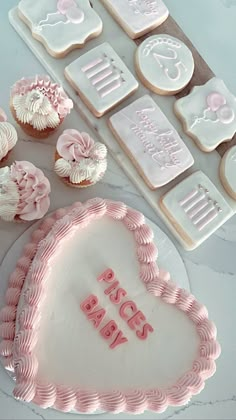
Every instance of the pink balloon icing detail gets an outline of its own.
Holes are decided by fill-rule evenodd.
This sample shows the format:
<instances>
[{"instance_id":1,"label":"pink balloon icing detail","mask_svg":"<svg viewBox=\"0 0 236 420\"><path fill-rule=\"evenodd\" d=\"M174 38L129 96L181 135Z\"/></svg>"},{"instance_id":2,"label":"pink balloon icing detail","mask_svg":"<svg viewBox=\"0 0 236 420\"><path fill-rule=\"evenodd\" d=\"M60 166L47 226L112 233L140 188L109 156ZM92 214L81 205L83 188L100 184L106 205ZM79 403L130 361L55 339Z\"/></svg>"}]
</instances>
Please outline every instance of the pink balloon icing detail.
<instances>
[{"instance_id":1,"label":"pink balloon icing detail","mask_svg":"<svg viewBox=\"0 0 236 420\"><path fill-rule=\"evenodd\" d=\"M224 124L230 124L234 119L235 118L235 114L233 110L229 106L225 105L218 109L216 113L219 120Z\"/></svg>"},{"instance_id":2,"label":"pink balloon icing detail","mask_svg":"<svg viewBox=\"0 0 236 420\"><path fill-rule=\"evenodd\" d=\"M207 97L207 103L211 111L216 112L222 105L226 104L226 100L224 96L217 92L211 92Z\"/></svg>"},{"instance_id":3,"label":"pink balloon icing detail","mask_svg":"<svg viewBox=\"0 0 236 420\"><path fill-rule=\"evenodd\" d=\"M57 3L57 9L61 14L65 15L67 13L68 9L72 8L77 6L75 1L73 0L59 0Z\"/></svg>"},{"instance_id":4,"label":"pink balloon icing detail","mask_svg":"<svg viewBox=\"0 0 236 420\"><path fill-rule=\"evenodd\" d=\"M83 11L76 6L75 7L71 7L71 8L67 10L66 15L67 18L71 23L76 24L77 24L81 23L84 19L84 15Z\"/></svg>"}]
</instances>

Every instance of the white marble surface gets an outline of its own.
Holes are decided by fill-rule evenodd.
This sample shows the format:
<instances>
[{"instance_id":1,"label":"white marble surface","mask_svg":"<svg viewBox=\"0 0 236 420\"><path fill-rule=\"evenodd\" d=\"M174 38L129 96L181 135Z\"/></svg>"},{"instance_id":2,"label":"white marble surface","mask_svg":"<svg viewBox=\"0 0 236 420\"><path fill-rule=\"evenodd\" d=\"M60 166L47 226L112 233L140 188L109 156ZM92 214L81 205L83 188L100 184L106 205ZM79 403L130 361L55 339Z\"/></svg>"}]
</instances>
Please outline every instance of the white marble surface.
<instances>
[{"instance_id":1,"label":"white marble surface","mask_svg":"<svg viewBox=\"0 0 236 420\"><path fill-rule=\"evenodd\" d=\"M206 387L200 395L193 398L187 406L178 408L169 408L164 414L158 415L147 413L140 417L144 419L158 418L165 419L236 419L236 331L235 327L236 315L235 307L236 287L236 217L234 217L196 251L188 253L179 248L188 272L192 291L208 308L210 316L215 322L218 328L218 337L222 347L222 354L217 363L216 375L206 383ZM174 16L218 76L222 77L235 94L236 92L235 65L235 46L234 27L236 16L236 2L232 0L200 0L196 2L182 1L172 0L166 0L167 5ZM108 172L101 183L83 191L70 189L63 185L51 171L53 148L56 138L50 138L46 142L32 143L19 131L20 141L9 160L30 160L43 169L50 178L52 186L52 197L51 210L79 199L84 200L96 195L125 201L140 210L169 234L166 228L114 161L110 157ZM16 0L6 0L0 4L0 47L1 51L0 90L0 105L8 111L9 87L21 76L44 72L41 66L10 26L7 17L7 10L16 5ZM0 419L68 419L85 418L87 416L67 415L51 410L44 411L35 406L17 402L11 396L13 384L5 371L0 366ZM14 242L29 225L0 224L0 261ZM136 418L135 416L120 415L112 417L116 419ZM77 128L84 128L84 123L78 118L76 124ZM67 119L67 126L73 125L73 115ZM113 418L109 415L101 415L100 418ZM199 21L202 27L199 32Z\"/></svg>"}]
</instances>

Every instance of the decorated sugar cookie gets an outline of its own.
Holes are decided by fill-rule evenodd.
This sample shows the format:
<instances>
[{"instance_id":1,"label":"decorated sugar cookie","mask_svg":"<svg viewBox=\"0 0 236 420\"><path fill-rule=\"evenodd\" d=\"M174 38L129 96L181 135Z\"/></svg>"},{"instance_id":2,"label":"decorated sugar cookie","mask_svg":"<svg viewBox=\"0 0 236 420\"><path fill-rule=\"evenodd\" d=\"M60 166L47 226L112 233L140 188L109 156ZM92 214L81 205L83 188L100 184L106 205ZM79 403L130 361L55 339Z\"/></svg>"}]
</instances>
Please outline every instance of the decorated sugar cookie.
<instances>
[{"instance_id":1,"label":"decorated sugar cookie","mask_svg":"<svg viewBox=\"0 0 236 420\"><path fill-rule=\"evenodd\" d=\"M109 123L111 129L119 143L129 156L148 186L152 189L158 188L166 184L193 165L194 161L192 156L177 132L157 105L150 96L146 95L122 109L110 118Z\"/></svg>"},{"instance_id":2,"label":"decorated sugar cookie","mask_svg":"<svg viewBox=\"0 0 236 420\"><path fill-rule=\"evenodd\" d=\"M160 206L166 216L170 221L173 227L181 236L185 244L187 249L194 249L204 241L222 225L233 215L233 211L219 191L206 175L202 171L197 171L178 184L163 196L160 201Z\"/></svg>"},{"instance_id":3,"label":"decorated sugar cookie","mask_svg":"<svg viewBox=\"0 0 236 420\"><path fill-rule=\"evenodd\" d=\"M89 39L98 36L102 30L102 21L90 4L89 0L42 0L38 1L32 0L21 0L18 7L19 16L30 28L34 37L43 43L49 53L53 56L58 57L62 57L73 49L83 47L84 43Z\"/></svg>"},{"instance_id":4,"label":"decorated sugar cookie","mask_svg":"<svg viewBox=\"0 0 236 420\"><path fill-rule=\"evenodd\" d=\"M215 77L210 80L203 86L196 86L189 95L176 101L174 107L176 115L182 122L184 129L196 142L199 148L205 152L209 152L215 149L219 144L232 138L236 131L236 98L228 89L222 80Z\"/></svg>"},{"instance_id":5,"label":"decorated sugar cookie","mask_svg":"<svg viewBox=\"0 0 236 420\"><path fill-rule=\"evenodd\" d=\"M236 146L233 146L226 152L221 161L220 168L220 175L221 181L224 187L227 192L232 198L236 200Z\"/></svg>"},{"instance_id":6,"label":"decorated sugar cookie","mask_svg":"<svg viewBox=\"0 0 236 420\"><path fill-rule=\"evenodd\" d=\"M136 70L143 83L151 90L158 94L165 95L172 95L180 91L188 84L192 77L194 69L194 62L192 54L188 47L181 41L167 34L160 35L154 35L146 39L138 48L136 54Z\"/></svg>"},{"instance_id":7,"label":"decorated sugar cookie","mask_svg":"<svg viewBox=\"0 0 236 420\"><path fill-rule=\"evenodd\" d=\"M166 6L162 0L103 0L104 4L112 15L132 39L137 38L149 32L163 23L167 18L169 14L168 10Z\"/></svg>"},{"instance_id":8,"label":"decorated sugar cookie","mask_svg":"<svg viewBox=\"0 0 236 420\"><path fill-rule=\"evenodd\" d=\"M81 56L65 68L65 76L69 82L79 94L86 104L96 117L100 117L116 105L134 92L138 87L138 83L132 74L118 55L114 50L109 43L103 43Z\"/></svg>"}]
</instances>

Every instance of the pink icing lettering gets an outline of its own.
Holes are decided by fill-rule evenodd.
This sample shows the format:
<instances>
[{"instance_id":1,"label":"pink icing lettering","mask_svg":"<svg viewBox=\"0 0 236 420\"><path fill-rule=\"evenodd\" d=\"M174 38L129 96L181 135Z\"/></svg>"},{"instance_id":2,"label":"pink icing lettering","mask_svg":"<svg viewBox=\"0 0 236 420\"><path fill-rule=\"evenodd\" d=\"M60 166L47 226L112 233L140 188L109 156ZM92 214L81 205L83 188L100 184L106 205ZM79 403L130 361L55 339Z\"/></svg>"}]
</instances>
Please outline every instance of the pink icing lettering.
<instances>
[{"instance_id":1,"label":"pink icing lettering","mask_svg":"<svg viewBox=\"0 0 236 420\"><path fill-rule=\"evenodd\" d=\"M115 281L115 282L111 284L111 287L110 285L107 289L106 288L104 292L107 296L108 295L119 286L119 281Z\"/></svg>"},{"instance_id":2,"label":"pink icing lettering","mask_svg":"<svg viewBox=\"0 0 236 420\"><path fill-rule=\"evenodd\" d=\"M107 340L111 338L118 329L118 327L115 321L111 320L100 330L100 334L101 334L103 338Z\"/></svg>"},{"instance_id":3,"label":"pink icing lettering","mask_svg":"<svg viewBox=\"0 0 236 420\"><path fill-rule=\"evenodd\" d=\"M82 310L86 315L90 313L98 304L98 299L95 295L91 295L83 301L80 306L80 307Z\"/></svg>"},{"instance_id":4,"label":"pink icing lettering","mask_svg":"<svg viewBox=\"0 0 236 420\"><path fill-rule=\"evenodd\" d=\"M112 269L108 269L106 270L97 278L98 282L104 281L108 283L110 283L115 279L115 275L113 270Z\"/></svg>"},{"instance_id":5,"label":"pink icing lettering","mask_svg":"<svg viewBox=\"0 0 236 420\"><path fill-rule=\"evenodd\" d=\"M137 325L138 327L141 323L141 322L146 320L146 318L142 312L140 311L138 311L134 316L130 318L127 322L129 326L132 330L135 330L136 328Z\"/></svg>"},{"instance_id":6,"label":"pink icing lettering","mask_svg":"<svg viewBox=\"0 0 236 420\"><path fill-rule=\"evenodd\" d=\"M124 343L128 341L128 339L124 336L123 335L122 331L121 332L120 330L116 336L115 340L111 343L109 347L112 349L116 348L119 345Z\"/></svg>"},{"instance_id":7,"label":"pink icing lettering","mask_svg":"<svg viewBox=\"0 0 236 420\"><path fill-rule=\"evenodd\" d=\"M123 288L119 288L116 292L115 294L111 294L110 296L110 300L115 304L120 304L122 300L122 298L126 296L127 294L127 293Z\"/></svg>"},{"instance_id":8,"label":"pink icing lettering","mask_svg":"<svg viewBox=\"0 0 236 420\"><path fill-rule=\"evenodd\" d=\"M119 312L122 319L127 320L127 317L128 319L130 315L126 313L128 308L131 312L131 316L133 313L137 312L137 308L136 304L132 301L126 301L125 304L124 302L120 308Z\"/></svg>"},{"instance_id":9,"label":"pink icing lettering","mask_svg":"<svg viewBox=\"0 0 236 420\"><path fill-rule=\"evenodd\" d=\"M93 324L96 329L98 328L104 318L106 314L106 310L104 309L100 309L98 310L88 314L88 318Z\"/></svg>"},{"instance_id":10,"label":"pink icing lettering","mask_svg":"<svg viewBox=\"0 0 236 420\"><path fill-rule=\"evenodd\" d=\"M143 325L143 327L142 331L136 331L136 334L139 339L144 340L147 338L149 331L150 333L154 331L153 327L149 324L147 323Z\"/></svg>"}]
</instances>

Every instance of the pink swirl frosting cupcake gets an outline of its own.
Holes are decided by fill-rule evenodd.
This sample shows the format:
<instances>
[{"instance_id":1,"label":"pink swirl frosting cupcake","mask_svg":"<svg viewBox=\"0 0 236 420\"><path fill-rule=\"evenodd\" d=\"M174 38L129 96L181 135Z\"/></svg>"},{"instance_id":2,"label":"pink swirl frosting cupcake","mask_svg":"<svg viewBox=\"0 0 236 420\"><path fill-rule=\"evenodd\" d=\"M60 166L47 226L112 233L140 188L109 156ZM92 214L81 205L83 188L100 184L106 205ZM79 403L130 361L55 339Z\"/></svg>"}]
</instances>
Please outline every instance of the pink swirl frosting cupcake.
<instances>
[{"instance_id":1,"label":"pink swirl frosting cupcake","mask_svg":"<svg viewBox=\"0 0 236 420\"><path fill-rule=\"evenodd\" d=\"M50 183L41 170L35 167L32 163L24 161L14 162L10 167L5 167L0 169L0 219L7 221L30 221L41 218L45 215L49 208L50 204L49 193L50 195Z\"/></svg>"},{"instance_id":2,"label":"pink swirl frosting cupcake","mask_svg":"<svg viewBox=\"0 0 236 420\"><path fill-rule=\"evenodd\" d=\"M9 153L13 148L16 145L18 138L16 130L11 124L7 122L7 117L3 109L0 108L0 162L2 162L7 158Z\"/></svg>"},{"instance_id":3,"label":"pink swirl frosting cupcake","mask_svg":"<svg viewBox=\"0 0 236 420\"><path fill-rule=\"evenodd\" d=\"M24 78L14 84L11 91L11 99L10 104L12 113L16 121L27 134L37 138L46 138L59 126L70 112L73 107L73 102L68 97L61 86L51 81L50 76L39 76L37 75L33 78L26 79Z\"/></svg>"},{"instance_id":4,"label":"pink swirl frosting cupcake","mask_svg":"<svg viewBox=\"0 0 236 420\"><path fill-rule=\"evenodd\" d=\"M69 129L64 131L58 140L56 148L55 163L55 171L59 177L63 179L63 181L72 186L77 187L85 187L94 184L100 180L104 174L107 168L107 149L105 145L99 142L95 142L88 133L82 132L73 129Z\"/></svg>"}]
</instances>

